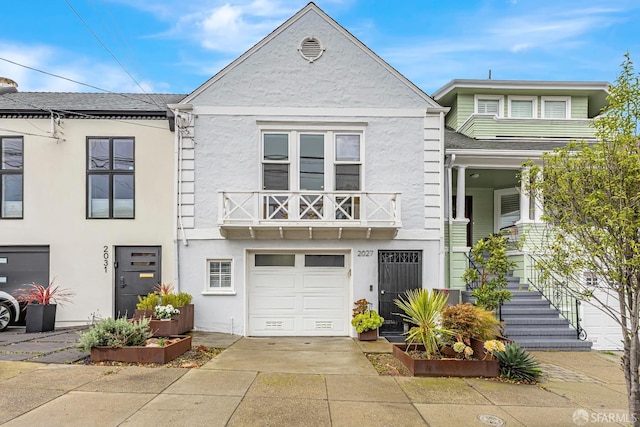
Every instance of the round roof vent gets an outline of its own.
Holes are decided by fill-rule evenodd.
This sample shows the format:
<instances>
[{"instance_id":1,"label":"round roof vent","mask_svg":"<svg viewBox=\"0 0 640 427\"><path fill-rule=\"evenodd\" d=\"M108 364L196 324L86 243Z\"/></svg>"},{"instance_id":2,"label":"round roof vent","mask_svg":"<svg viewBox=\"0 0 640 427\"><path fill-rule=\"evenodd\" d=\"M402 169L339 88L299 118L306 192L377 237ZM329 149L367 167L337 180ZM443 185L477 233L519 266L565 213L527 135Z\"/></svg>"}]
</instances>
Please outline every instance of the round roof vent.
<instances>
[{"instance_id":1,"label":"round roof vent","mask_svg":"<svg viewBox=\"0 0 640 427\"><path fill-rule=\"evenodd\" d=\"M318 59L323 53L325 49L322 45L320 41L314 37L307 37L301 41L300 45L298 49L302 57L311 63Z\"/></svg>"}]
</instances>

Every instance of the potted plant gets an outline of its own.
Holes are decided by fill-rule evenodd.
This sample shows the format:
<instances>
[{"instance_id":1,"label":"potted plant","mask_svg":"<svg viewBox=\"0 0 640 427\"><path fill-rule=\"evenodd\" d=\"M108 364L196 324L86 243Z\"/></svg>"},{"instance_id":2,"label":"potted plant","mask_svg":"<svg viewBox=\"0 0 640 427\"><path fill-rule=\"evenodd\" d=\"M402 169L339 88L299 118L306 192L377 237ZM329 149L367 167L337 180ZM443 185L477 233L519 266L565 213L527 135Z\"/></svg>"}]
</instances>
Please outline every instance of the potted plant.
<instances>
[{"instance_id":1,"label":"potted plant","mask_svg":"<svg viewBox=\"0 0 640 427\"><path fill-rule=\"evenodd\" d=\"M191 337L178 335L158 338L153 338L150 323L150 319L146 318L131 321L125 318L106 318L99 321L86 332L81 335L78 346L81 351L90 351L92 361L117 361L131 363L153 363L164 364L183 354L191 348Z\"/></svg>"},{"instance_id":2,"label":"potted plant","mask_svg":"<svg viewBox=\"0 0 640 427\"><path fill-rule=\"evenodd\" d=\"M499 363L493 359L493 353L500 350L499 345L483 347L484 342L478 340L479 346L475 345L470 336L481 330L487 337L495 324L483 317L485 310L478 312L476 306L469 310L470 305L455 309L444 315L447 296L439 292L418 289L406 291L405 298L401 297L394 302L402 311L401 316L411 326L406 334L406 344L393 344L393 355L399 360L416 376L479 376L490 377L499 375ZM489 311L490 319L494 318ZM491 356L486 356L488 350Z\"/></svg>"},{"instance_id":3,"label":"potted plant","mask_svg":"<svg viewBox=\"0 0 640 427\"><path fill-rule=\"evenodd\" d=\"M69 302L74 293L57 285L52 282L46 287L34 283L30 284L28 288L21 288L15 291L16 298L20 303L25 304L26 316L26 333L45 332L54 330L57 305L65 302Z\"/></svg>"},{"instance_id":4,"label":"potted plant","mask_svg":"<svg viewBox=\"0 0 640 427\"><path fill-rule=\"evenodd\" d=\"M355 328L358 334L359 341L375 341L378 337L378 328L384 324L384 319L376 311L371 309L371 304L365 299L360 299L354 303L356 307L353 310L353 317L351 323Z\"/></svg>"},{"instance_id":5,"label":"potted plant","mask_svg":"<svg viewBox=\"0 0 640 427\"><path fill-rule=\"evenodd\" d=\"M194 326L194 306L192 303L192 296L184 292L174 293L173 285L169 284L158 284L153 292L143 297L138 297L138 302L134 316L134 319L139 319L144 317L151 318L150 326L155 336L183 334L192 330ZM156 315L156 306L170 306L178 310L179 314L172 315L169 320L163 320Z\"/></svg>"},{"instance_id":6,"label":"potted plant","mask_svg":"<svg viewBox=\"0 0 640 427\"><path fill-rule=\"evenodd\" d=\"M180 310L174 307L170 304L167 305L159 305L155 307L154 312L154 317L163 320L170 320L174 316L180 315Z\"/></svg>"}]
</instances>

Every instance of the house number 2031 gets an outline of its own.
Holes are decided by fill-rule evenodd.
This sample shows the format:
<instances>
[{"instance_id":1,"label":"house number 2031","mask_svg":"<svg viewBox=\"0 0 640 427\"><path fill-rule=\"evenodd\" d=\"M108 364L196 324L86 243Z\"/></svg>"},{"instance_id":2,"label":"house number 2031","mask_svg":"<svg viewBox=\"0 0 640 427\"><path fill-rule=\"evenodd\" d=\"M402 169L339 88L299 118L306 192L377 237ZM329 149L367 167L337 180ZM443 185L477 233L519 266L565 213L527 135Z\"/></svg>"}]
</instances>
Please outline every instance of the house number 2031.
<instances>
[{"instance_id":1,"label":"house number 2031","mask_svg":"<svg viewBox=\"0 0 640 427\"><path fill-rule=\"evenodd\" d=\"M360 257L369 257L373 256L373 250L358 250L357 252L357 256Z\"/></svg>"},{"instance_id":2,"label":"house number 2031","mask_svg":"<svg viewBox=\"0 0 640 427\"><path fill-rule=\"evenodd\" d=\"M103 246L103 264L105 273L108 273L109 257L109 250L108 246Z\"/></svg>"}]
</instances>

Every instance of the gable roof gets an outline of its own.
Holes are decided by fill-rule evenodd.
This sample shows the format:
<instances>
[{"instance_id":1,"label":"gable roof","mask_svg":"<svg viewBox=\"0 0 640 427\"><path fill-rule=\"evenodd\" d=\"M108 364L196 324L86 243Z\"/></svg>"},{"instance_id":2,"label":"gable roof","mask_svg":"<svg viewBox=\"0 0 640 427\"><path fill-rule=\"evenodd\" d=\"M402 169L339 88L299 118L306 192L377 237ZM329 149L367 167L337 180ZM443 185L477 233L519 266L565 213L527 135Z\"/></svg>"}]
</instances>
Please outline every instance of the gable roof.
<instances>
[{"instance_id":1,"label":"gable roof","mask_svg":"<svg viewBox=\"0 0 640 427\"><path fill-rule=\"evenodd\" d=\"M143 117L157 117L166 118L168 110L167 104L179 102L186 95L180 94L151 94L129 93L82 93L60 92L8 92L0 95L0 117L49 117L52 111L67 117L108 117L112 116Z\"/></svg>"},{"instance_id":2,"label":"gable roof","mask_svg":"<svg viewBox=\"0 0 640 427\"><path fill-rule=\"evenodd\" d=\"M310 2L303 8L268 35L196 89L184 99L180 103L187 104L243 62L254 53L280 34L306 14L311 11L315 12L330 25L361 49L375 61L384 67L390 73L398 79L428 103L430 107L442 108L437 102L394 68L376 54L363 43L328 15L314 3Z\"/></svg>"}]
</instances>

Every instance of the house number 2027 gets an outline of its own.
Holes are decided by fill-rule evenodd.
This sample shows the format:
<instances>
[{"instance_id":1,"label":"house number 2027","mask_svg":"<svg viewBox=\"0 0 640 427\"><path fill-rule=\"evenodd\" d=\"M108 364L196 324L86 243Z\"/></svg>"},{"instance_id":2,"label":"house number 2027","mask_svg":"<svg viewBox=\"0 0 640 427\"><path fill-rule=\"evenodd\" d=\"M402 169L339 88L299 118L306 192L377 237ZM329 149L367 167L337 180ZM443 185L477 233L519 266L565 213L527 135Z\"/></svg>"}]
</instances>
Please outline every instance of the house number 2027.
<instances>
[{"instance_id":1,"label":"house number 2027","mask_svg":"<svg viewBox=\"0 0 640 427\"><path fill-rule=\"evenodd\" d=\"M360 257L369 257L373 256L373 250L358 250L357 252L357 256Z\"/></svg>"},{"instance_id":2,"label":"house number 2027","mask_svg":"<svg viewBox=\"0 0 640 427\"><path fill-rule=\"evenodd\" d=\"M103 246L103 264L105 273L108 273L109 257L109 250L108 246Z\"/></svg>"}]
</instances>

